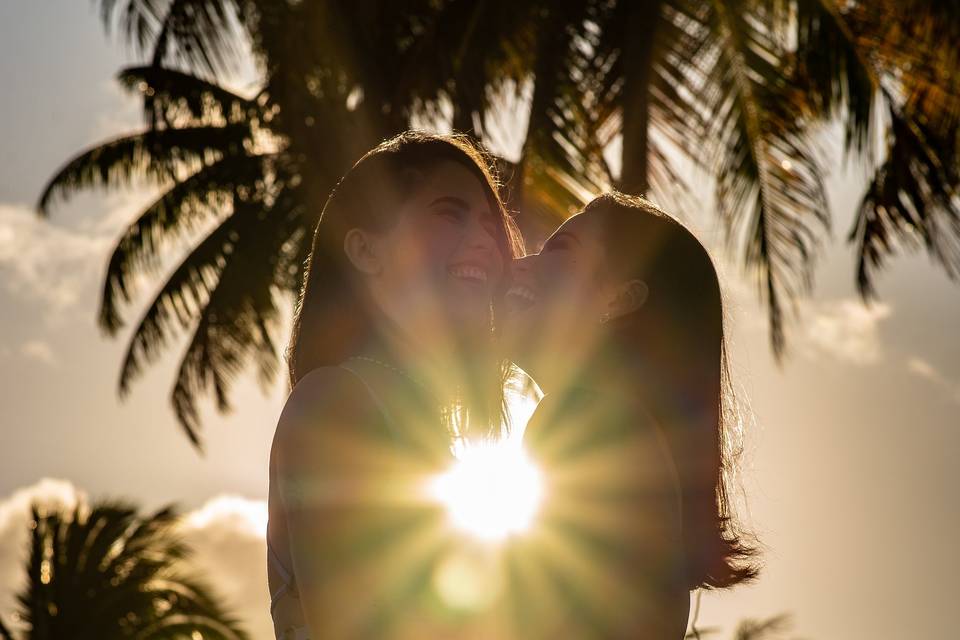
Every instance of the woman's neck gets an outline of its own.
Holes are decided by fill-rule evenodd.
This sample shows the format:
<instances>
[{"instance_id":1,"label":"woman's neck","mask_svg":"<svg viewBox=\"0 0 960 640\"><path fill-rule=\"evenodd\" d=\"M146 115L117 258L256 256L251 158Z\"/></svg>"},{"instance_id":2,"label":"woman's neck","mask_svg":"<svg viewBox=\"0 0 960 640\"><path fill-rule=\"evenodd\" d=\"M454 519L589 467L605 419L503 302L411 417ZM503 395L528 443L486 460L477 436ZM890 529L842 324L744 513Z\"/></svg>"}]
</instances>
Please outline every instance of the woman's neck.
<instances>
[{"instance_id":1,"label":"woman's neck","mask_svg":"<svg viewBox=\"0 0 960 640\"><path fill-rule=\"evenodd\" d=\"M431 393L439 398L451 398L455 396L462 373L454 350L407 334L403 329L383 318L372 338L356 355L383 361L397 368L426 387Z\"/></svg>"},{"instance_id":2,"label":"woman's neck","mask_svg":"<svg viewBox=\"0 0 960 640\"><path fill-rule=\"evenodd\" d=\"M627 399L636 398L642 384L640 379L644 377L636 363L629 367L615 353L595 352L575 362L566 361L565 367L553 362L551 366L540 367L546 373L542 378L531 372L531 374L544 393L559 396L585 391L600 395Z\"/></svg>"}]
</instances>

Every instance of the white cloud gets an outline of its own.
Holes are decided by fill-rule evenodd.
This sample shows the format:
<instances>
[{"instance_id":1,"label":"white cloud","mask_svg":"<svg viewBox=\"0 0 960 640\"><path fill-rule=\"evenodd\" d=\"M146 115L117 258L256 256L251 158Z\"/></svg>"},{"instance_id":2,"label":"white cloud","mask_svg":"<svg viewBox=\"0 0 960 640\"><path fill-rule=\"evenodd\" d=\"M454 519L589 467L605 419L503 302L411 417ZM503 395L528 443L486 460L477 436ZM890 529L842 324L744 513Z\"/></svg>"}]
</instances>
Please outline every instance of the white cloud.
<instances>
[{"instance_id":1,"label":"white cloud","mask_svg":"<svg viewBox=\"0 0 960 640\"><path fill-rule=\"evenodd\" d=\"M55 220L40 217L32 208L21 204L0 203L0 286L20 300L37 302L49 308L48 320L55 320L67 311L74 311L77 307L92 308L99 298L99 286L107 260L120 231L129 223L153 196L152 191L141 190L95 198L84 197L84 206L89 199L96 215L74 214Z\"/></svg>"},{"instance_id":2,"label":"white cloud","mask_svg":"<svg viewBox=\"0 0 960 640\"><path fill-rule=\"evenodd\" d=\"M33 485L16 490L12 494L0 501L0 539L6 543L15 532L21 528L25 530L25 525L29 519L30 509L30 503L35 502L49 509L62 507L73 509L78 503L86 500L86 495L67 480L51 478L43 478Z\"/></svg>"},{"instance_id":3,"label":"white cloud","mask_svg":"<svg viewBox=\"0 0 960 640\"><path fill-rule=\"evenodd\" d=\"M960 403L960 383L951 381L926 360L918 357L913 357L908 359L906 365L908 371L914 375L926 379L956 402Z\"/></svg>"},{"instance_id":4,"label":"white cloud","mask_svg":"<svg viewBox=\"0 0 960 640\"><path fill-rule=\"evenodd\" d=\"M0 272L3 286L19 297L40 301L49 305L56 311L63 311L75 305L84 289L92 283L107 249L109 241L106 237L88 232L75 231L39 218L35 212L24 206L0 204Z\"/></svg>"},{"instance_id":5,"label":"white cloud","mask_svg":"<svg viewBox=\"0 0 960 640\"><path fill-rule=\"evenodd\" d=\"M189 513L184 519L184 530L202 530L225 525L236 532L245 532L254 537L265 538L267 525L267 504L261 500L253 500L234 495L220 495L208 501L200 508Z\"/></svg>"},{"instance_id":6,"label":"white cloud","mask_svg":"<svg viewBox=\"0 0 960 640\"><path fill-rule=\"evenodd\" d=\"M266 580L266 559L265 536L267 516L266 502L232 495L222 495L213 498L198 509L184 513L179 526L179 534L194 552L188 559L190 573L201 577L211 584L228 609L241 619L253 638L264 639L274 637L269 611L269 598ZM77 504L88 505L87 495L65 480L45 478L30 486L25 487L0 500L0 618L11 622L10 612L15 608L14 594L22 585L23 565L26 560L31 501L38 500L49 508L74 508Z\"/></svg>"},{"instance_id":7,"label":"white cloud","mask_svg":"<svg viewBox=\"0 0 960 640\"><path fill-rule=\"evenodd\" d=\"M20 354L25 357L47 365L53 366L58 363L52 349L48 343L40 340L31 340L21 345L20 350Z\"/></svg>"},{"instance_id":8,"label":"white cloud","mask_svg":"<svg viewBox=\"0 0 960 640\"><path fill-rule=\"evenodd\" d=\"M801 319L801 333L797 350L814 359L824 356L861 366L875 364L882 359L883 353L879 332L879 324L893 313L889 304L875 304L867 306L853 298L811 303Z\"/></svg>"},{"instance_id":9,"label":"white cloud","mask_svg":"<svg viewBox=\"0 0 960 640\"><path fill-rule=\"evenodd\" d=\"M265 540L267 520L267 506L264 500L254 500L232 495L221 495L210 500L198 509L186 514L181 530L184 540L195 550L191 562L201 575L208 576L231 610L241 616L253 638L273 638L273 629L269 611L269 594L267 585Z\"/></svg>"},{"instance_id":10,"label":"white cloud","mask_svg":"<svg viewBox=\"0 0 960 640\"><path fill-rule=\"evenodd\" d=\"M894 307L888 303L864 304L859 298L851 297L820 299L815 296L799 300L799 315L791 317L791 309L787 308L787 348L789 353L817 361L830 360L857 366L876 365L884 359L884 341L881 335L882 323L893 315ZM720 278L728 324L747 333L765 332L769 330L768 308L759 302L758 288L744 274L736 272L728 261L718 261L717 267Z\"/></svg>"},{"instance_id":11,"label":"white cloud","mask_svg":"<svg viewBox=\"0 0 960 640\"><path fill-rule=\"evenodd\" d=\"M907 360L907 367L910 372L921 377L931 380L935 380L939 379L939 374L930 363L920 358L914 357Z\"/></svg>"}]
</instances>

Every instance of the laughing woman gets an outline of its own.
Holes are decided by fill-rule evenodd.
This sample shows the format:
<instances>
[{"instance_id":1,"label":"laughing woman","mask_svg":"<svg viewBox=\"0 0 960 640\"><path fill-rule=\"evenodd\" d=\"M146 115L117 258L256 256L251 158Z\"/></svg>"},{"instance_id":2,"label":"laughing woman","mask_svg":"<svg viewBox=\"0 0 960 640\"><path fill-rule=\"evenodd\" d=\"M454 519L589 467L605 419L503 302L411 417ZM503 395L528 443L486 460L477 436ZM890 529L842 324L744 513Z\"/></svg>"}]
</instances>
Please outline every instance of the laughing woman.
<instances>
[{"instance_id":1,"label":"laughing woman","mask_svg":"<svg viewBox=\"0 0 960 640\"><path fill-rule=\"evenodd\" d=\"M689 591L698 588L725 588L752 579L757 569L749 560L754 552L743 541L731 516L726 479L733 463L726 442L729 401L723 313L718 277L707 251L689 230L646 200L618 193L600 196L567 221L547 240L538 254L521 259L513 269L514 283L507 295L512 307L504 329L512 357L547 392L524 432L524 443L546 473L548 497L531 547L517 554L518 583L534 583L536 574L549 575L536 598L526 598L530 615L517 617L531 628L525 637L632 638L679 640L684 637L689 608Z\"/></svg>"},{"instance_id":2,"label":"laughing woman","mask_svg":"<svg viewBox=\"0 0 960 640\"><path fill-rule=\"evenodd\" d=\"M451 448L459 439L496 432L502 423L502 380L506 365L491 347L494 305L509 263L518 250L519 237L500 200L486 157L463 137L405 133L378 146L358 161L331 194L316 228L288 354L292 389L277 426L270 457L268 569L272 613L277 639L430 637L446 623L424 585L443 547L437 510L417 500L417 482L449 461Z\"/></svg>"}]
</instances>

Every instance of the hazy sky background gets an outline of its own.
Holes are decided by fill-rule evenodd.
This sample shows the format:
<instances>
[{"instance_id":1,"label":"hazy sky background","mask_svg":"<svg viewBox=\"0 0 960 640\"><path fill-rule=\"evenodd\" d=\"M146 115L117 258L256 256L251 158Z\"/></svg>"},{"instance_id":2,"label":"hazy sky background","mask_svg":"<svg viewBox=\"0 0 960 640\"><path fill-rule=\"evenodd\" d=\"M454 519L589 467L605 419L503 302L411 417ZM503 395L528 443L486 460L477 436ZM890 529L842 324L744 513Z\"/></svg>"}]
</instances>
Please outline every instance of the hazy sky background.
<instances>
[{"instance_id":1,"label":"hazy sky background","mask_svg":"<svg viewBox=\"0 0 960 640\"><path fill-rule=\"evenodd\" d=\"M205 419L206 456L198 456L177 427L167 402L179 348L139 380L125 403L116 398L116 380L127 334L117 341L103 338L94 324L100 281L112 244L122 227L149 198L149 191L86 195L56 208L50 221L38 219L32 208L44 183L62 163L84 147L138 127L137 101L124 96L112 78L130 58L118 42L106 40L91 3L68 0L5 0L0 6L0 346L0 616L8 621L25 551L27 503L34 495L69 502L77 495L129 497L150 510L174 501L190 514L184 532L198 550L197 559L260 638L270 638L263 546L268 449L285 391L280 380L265 397L249 377L235 385L233 414ZM816 296L804 305L804 324L793 333L792 358L779 370L769 354L764 316L749 284L720 252L715 256L726 277L736 381L753 412L746 428L742 480L750 512L747 521L765 545L765 569L757 585L704 596L700 627L720 626L728 636L736 619L793 612L798 637L876 640L941 636L949 627L959 570L960 506L956 492L960 442L960 290L921 255L894 261L879 283L882 302L865 309L853 289L853 255L844 238L863 183L855 169L832 177L830 196L837 222L818 269ZM691 221L708 241L717 240L717 231L708 215ZM157 283L152 283L129 316L133 322Z\"/></svg>"}]
</instances>

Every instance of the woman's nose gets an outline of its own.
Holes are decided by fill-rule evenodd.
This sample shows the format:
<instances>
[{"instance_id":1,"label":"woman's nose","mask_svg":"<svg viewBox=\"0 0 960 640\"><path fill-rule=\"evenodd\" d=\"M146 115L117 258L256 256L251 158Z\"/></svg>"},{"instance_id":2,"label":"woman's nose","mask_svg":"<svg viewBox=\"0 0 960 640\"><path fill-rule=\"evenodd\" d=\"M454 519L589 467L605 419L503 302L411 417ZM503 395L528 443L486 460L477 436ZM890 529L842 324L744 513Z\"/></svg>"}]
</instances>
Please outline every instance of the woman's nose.
<instances>
[{"instance_id":1,"label":"woman's nose","mask_svg":"<svg viewBox=\"0 0 960 640\"><path fill-rule=\"evenodd\" d=\"M532 264L537 254L529 254L519 258L515 258L512 262L512 268L515 273L528 273L532 268Z\"/></svg>"},{"instance_id":2,"label":"woman's nose","mask_svg":"<svg viewBox=\"0 0 960 640\"><path fill-rule=\"evenodd\" d=\"M487 226L477 220L470 227L468 242L472 248L478 248L488 252L495 252L499 249L498 244L493 234Z\"/></svg>"},{"instance_id":3,"label":"woman's nose","mask_svg":"<svg viewBox=\"0 0 960 640\"><path fill-rule=\"evenodd\" d=\"M532 277L534 262L536 258L536 254L527 254L529 255L513 259L510 267L511 271L511 275L514 280L526 280Z\"/></svg>"}]
</instances>

